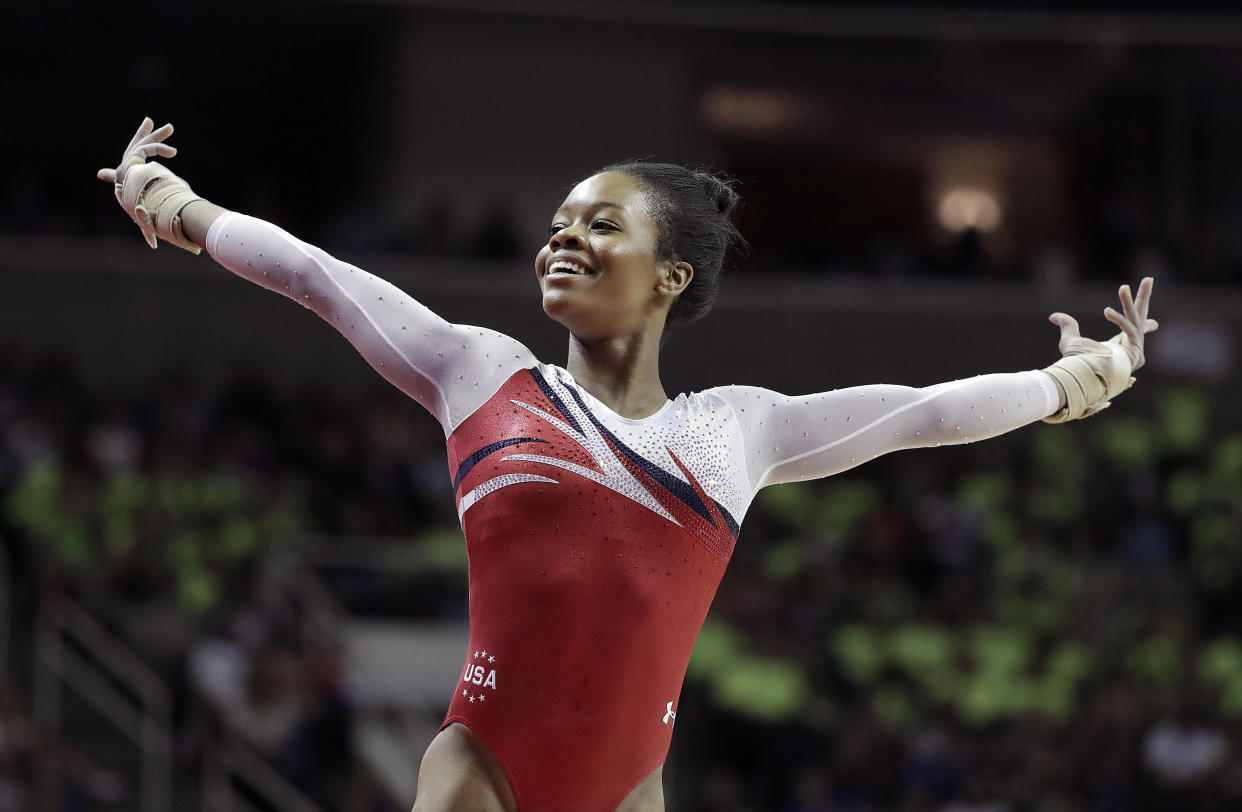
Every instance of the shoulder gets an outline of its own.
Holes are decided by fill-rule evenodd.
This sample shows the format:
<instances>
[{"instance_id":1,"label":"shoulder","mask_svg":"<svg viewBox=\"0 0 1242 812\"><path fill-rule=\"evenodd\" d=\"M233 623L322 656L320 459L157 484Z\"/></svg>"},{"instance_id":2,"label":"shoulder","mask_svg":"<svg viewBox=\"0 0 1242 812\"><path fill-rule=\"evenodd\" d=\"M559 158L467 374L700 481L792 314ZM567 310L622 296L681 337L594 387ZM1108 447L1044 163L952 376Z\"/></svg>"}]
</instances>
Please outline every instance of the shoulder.
<instances>
[{"instance_id":1,"label":"shoulder","mask_svg":"<svg viewBox=\"0 0 1242 812\"><path fill-rule=\"evenodd\" d=\"M748 410L753 412L767 409L786 399L785 395L766 388L748 385L728 385L713 387L693 395L704 398L710 402L724 404L738 413L745 414Z\"/></svg>"},{"instance_id":2,"label":"shoulder","mask_svg":"<svg viewBox=\"0 0 1242 812\"><path fill-rule=\"evenodd\" d=\"M450 325L454 332L463 342L476 348L484 348L488 351L501 354L496 361L516 361L521 365L527 367L539 364L532 352L520 341L506 334L490 328L461 324Z\"/></svg>"},{"instance_id":3,"label":"shoulder","mask_svg":"<svg viewBox=\"0 0 1242 812\"><path fill-rule=\"evenodd\" d=\"M760 387L733 385L726 385L679 395L673 400L674 408L670 415L690 428L711 428L721 430L730 425L744 434L766 422L775 399L784 398L780 394Z\"/></svg>"}]
</instances>

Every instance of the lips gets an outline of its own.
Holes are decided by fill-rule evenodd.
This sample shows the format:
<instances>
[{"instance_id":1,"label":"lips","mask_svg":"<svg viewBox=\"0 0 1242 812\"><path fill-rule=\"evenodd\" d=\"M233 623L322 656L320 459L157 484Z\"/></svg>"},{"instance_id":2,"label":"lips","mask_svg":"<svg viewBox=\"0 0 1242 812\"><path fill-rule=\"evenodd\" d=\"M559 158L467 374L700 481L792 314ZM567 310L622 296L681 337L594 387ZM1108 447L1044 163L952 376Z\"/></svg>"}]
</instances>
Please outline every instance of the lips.
<instances>
[{"instance_id":1,"label":"lips","mask_svg":"<svg viewBox=\"0 0 1242 812\"><path fill-rule=\"evenodd\" d=\"M551 257L546 265L545 276L563 275L570 276L587 276L593 272L590 266L576 257L561 254Z\"/></svg>"}]
</instances>

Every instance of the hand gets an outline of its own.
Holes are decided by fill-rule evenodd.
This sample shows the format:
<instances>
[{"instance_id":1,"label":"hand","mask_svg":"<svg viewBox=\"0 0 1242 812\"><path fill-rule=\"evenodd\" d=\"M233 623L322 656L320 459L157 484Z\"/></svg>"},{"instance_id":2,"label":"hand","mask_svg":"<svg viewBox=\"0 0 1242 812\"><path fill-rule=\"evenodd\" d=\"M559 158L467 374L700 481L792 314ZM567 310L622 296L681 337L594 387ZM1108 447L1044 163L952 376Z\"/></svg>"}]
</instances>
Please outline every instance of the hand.
<instances>
[{"instance_id":1,"label":"hand","mask_svg":"<svg viewBox=\"0 0 1242 812\"><path fill-rule=\"evenodd\" d=\"M158 237L194 253L200 252L199 246L184 236L180 221L180 210L198 198L184 181L158 163L146 163L150 157L174 157L177 149L163 142L174 132L171 123L153 130L153 121L146 116L129 143L118 167L98 170L97 178L112 183L118 202L138 226L149 247L156 248Z\"/></svg>"},{"instance_id":2,"label":"hand","mask_svg":"<svg viewBox=\"0 0 1242 812\"><path fill-rule=\"evenodd\" d=\"M1121 332L1104 343L1080 336L1078 322L1069 315L1058 312L1050 315L1049 320L1060 328L1061 333L1058 347L1062 354L1062 359L1044 370L1055 379L1063 399L1061 409L1047 418L1045 422L1062 422L1088 416L1108 407L1110 401L1134 383L1132 373L1144 364L1144 335L1159 328L1158 322L1146 316L1154 280L1147 276L1140 284L1137 298L1132 297L1129 285L1120 286L1119 295L1124 313L1106 307L1104 313L1106 318L1121 328Z\"/></svg>"},{"instance_id":3,"label":"hand","mask_svg":"<svg viewBox=\"0 0 1242 812\"><path fill-rule=\"evenodd\" d=\"M100 180L112 183L118 187L117 195L119 200L119 186L123 185L126 172L132 166L144 163L147 159L156 156L170 158L176 155L177 149L170 145L162 143L173 133L173 125L169 123L154 131L151 117L145 117L123 154L120 164L115 168L103 168L98 171L97 176Z\"/></svg>"},{"instance_id":4,"label":"hand","mask_svg":"<svg viewBox=\"0 0 1242 812\"><path fill-rule=\"evenodd\" d=\"M1140 282L1137 297L1132 296L1129 284L1119 287L1119 296L1124 314L1108 306L1104 311L1105 318L1119 327L1122 331L1108 342L1119 345L1131 361L1131 371L1135 371L1144 365L1144 337L1146 333L1153 332L1160 326L1156 320L1147 317L1149 303L1154 281L1153 277L1146 277ZM1049 320L1060 327L1061 333L1058 349L1065 356L1088 354L1109 354L1110 350L1101 342L1080 336L1078 322L1066 313L1057 312L1050 315Z\"/></svg>"},{"instance_id":5,"label":"hand","mask_svg":"<svg viewBox=\"0 0 1242 812\"><path fill-rule=\"evenodd\" d=\"M151 117L145 117L127 146L117 167L100 169L96 176L103 181L113 183L117 200L139 227L145 240L152 248L156 247L156 231L149 212L137 204L137 197L128 204L123 195L125 179L133 167L143 165L148 158L159 156L169 158L176 155L176 148L162 142L173 133L171 122L154 131Z\"/></svg>"}]
</instances>

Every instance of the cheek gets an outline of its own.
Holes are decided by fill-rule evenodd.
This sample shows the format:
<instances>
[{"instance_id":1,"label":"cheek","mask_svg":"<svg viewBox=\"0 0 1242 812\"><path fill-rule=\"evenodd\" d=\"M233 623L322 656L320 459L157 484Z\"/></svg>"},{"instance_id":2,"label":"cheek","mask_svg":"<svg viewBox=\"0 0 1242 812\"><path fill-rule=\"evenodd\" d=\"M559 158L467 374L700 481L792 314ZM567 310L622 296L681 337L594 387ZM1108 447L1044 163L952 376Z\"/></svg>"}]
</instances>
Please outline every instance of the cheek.
<instances>
[{"instance_id":1,"label":"cheek","mask_svg":"<svg viewBox=\"0 0 1242 812\"><path fill-rule=\"evenodd\" d=\"M644 297L655 284L656 270L650 252L641 250L614 253L610 258L612 272L608 281L617 288L636 298Z\"/></svg>"}]
</instances>

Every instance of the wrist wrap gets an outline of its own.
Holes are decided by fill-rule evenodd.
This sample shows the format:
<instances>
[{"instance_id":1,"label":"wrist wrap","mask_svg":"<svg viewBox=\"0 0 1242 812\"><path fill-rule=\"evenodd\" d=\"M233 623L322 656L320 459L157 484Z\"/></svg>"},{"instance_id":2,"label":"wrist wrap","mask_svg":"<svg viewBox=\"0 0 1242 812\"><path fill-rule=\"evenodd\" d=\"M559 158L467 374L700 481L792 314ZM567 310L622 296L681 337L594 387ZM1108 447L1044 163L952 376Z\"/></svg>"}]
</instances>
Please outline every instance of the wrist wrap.
<instances>
[{"instance_id":1,"label":"wrist wrap","mask_svg":"<svg viewBox=\"0 0 1242 812\"><path fill-rule=\"evenodd\" d=\"M157 162L151 161L129 167L122 182L115 185L116 196L124 209L130 213L153 249L157 244L156 237L196 254L202 251L200 247L186 237L182 229L180 213L187 204L201 198L193 192L185 181Z\"/></svg>"},{"instance_id":2,"label":"wrist wrap","mask_svg":"<svg viewBox=\"0 0 1242 812\"><path fill-rule=\"evenodd\" d=\"M1130 387L1136 380L1131 376L1132 364L1129 356L1119 343L1111 340L1102 344L1109 352L1076 354L1064 357L1044 370L1060 383L1066 394L1067 406L1043 421L1059 423L1092 415L1108 407L1112 399Z\"/></svg>"}]
</instances>

